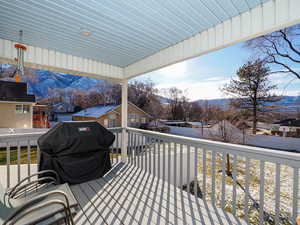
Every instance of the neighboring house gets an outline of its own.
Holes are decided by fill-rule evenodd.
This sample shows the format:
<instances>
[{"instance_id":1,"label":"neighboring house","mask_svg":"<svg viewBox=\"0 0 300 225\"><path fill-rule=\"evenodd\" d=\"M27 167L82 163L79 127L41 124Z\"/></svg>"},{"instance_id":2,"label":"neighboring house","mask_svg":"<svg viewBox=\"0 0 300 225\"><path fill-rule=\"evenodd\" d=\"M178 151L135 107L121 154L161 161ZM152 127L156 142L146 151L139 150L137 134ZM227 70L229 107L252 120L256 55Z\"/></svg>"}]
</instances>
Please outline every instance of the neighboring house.
<instances>
[{"instance_id":1,"label":"neighboring house","mask_svg":"<svg viewBox=\"0 0 300 225\"><path fill-rule=\"evenodd\" d=\"M57 113L74 113L74 108L75 108L72 104L64 102L60 102L62 103L59 103L52 105L51 110L52 112Z\"/></svg>"},{"instance_id":2,"label":"neighboring house","mask_svg":"<svg viewBox=\"0 0 300 225\"><path fill-rule=\"evenodd\" d=\"M300 137L300 119L287 119L279 122L274 123L271 130L272 134L275 135L283 136L288 137Z\"/></svg>"},{"instance_id":3,"label":"neighboring house","mask_svg":"<svg viewBox=\"0 0 300 225\"><path fill-rule=\"evenodd\" d=\"M45 105L34 105L33 108L33 128L50 128L49 118L47 117L49 117L48 113L49 115L48 107Z\"/></svg>"},{"instance_id":4,"label":"neighboring house","mask_svg":"<svg viewBox=\"0 0 300 225\"><path fill-rule=\"evenodd\" d=\"M67 121L71 120L72 116L72 115L75 111L75 107L72 104L64 102L60 102L62 103L58 103L51 106L50 111L50 120L52 121L56 121L58 122L63 121Z\"/></svg>"},{"instance_id":5,"label":"neighboring house","mask_svg":"<svg viewBox=\"0 0 300 225\"><path fill-rule=\"evenodd\" d=\"M121 105L99 105L101 106L96 106L88 108L76 113L72 115L72 120L77 121L91 120L95 120L105 127L109 128L110 127L120 127L121 125ZM128 126L134 127L138 127L142 124L144 123L148 123L151 117L150 115L135 105L131 103L128 103Z\"/></svg>"},{"instance_id":6,"label":"neighboring house","mask_svg":"<svg viewBox=\"0 0 300 225\"><path fill-rule=\"evenodd\" d=\"M192 128L200 128L204 127L204 124L201 122L187 122L187 124L191 125Z\"/></svg>"},{"instance_id":7,"label":"neighboring house","mask_svg":"<svg viewBox=\"0 0 300 225\"><path fill-rule=\"evenodd\" d=\"M160 122L167 126L171 126L182 127L192 127L192 124L187 123L189 122L178 120L160 120Z\"/></svg>"},{"instance_id":8,"label":"neighboring house","mask_svg":"<svg viewBox=\"0 0 300 225\"><path fill-rule=\"evenodd\" d=\"M20 83L8 81L0 81L0 110L1 114L0 119L0 128L32 128L33 108L34 103L35 105L35 96L27 93L27 83Z\"/></svg>"}]
</instances>

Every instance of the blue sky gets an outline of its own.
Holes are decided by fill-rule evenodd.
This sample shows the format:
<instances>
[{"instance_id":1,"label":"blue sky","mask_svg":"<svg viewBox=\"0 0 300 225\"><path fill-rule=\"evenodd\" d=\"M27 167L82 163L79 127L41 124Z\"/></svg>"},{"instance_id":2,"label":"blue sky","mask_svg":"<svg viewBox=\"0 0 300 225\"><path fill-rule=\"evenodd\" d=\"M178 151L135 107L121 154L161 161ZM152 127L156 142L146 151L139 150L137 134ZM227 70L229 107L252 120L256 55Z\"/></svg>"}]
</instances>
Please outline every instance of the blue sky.
<instances>
[{"instance_id":1,"label":"blue sky","mask_svg":"<svg viewBox=\"0 0 300 225\"><path fill-rule=\"evenodd\" d=\"M244 47L242 42L233 46L204 55L200 56L196 58L179 63L170 66L144 75L136 79L143 80L149 78L155 83L158 88L169 88L174 86L183 90L187 90L188 96L190 100L205 99L213 99L226 97L220 92L219 88L230 81L231 77L236 77L236 72L240 66L242 66L246 61L250 59L252 52ZM271 78L273 84L279 85L275 93L281 95L300 95L300 80L295 78L295 76L288 74L273 74ZM274 65L272 69L276 69ZM300 70L300 65L298 65L298 66Z\"/></svg>"}]
</instances>

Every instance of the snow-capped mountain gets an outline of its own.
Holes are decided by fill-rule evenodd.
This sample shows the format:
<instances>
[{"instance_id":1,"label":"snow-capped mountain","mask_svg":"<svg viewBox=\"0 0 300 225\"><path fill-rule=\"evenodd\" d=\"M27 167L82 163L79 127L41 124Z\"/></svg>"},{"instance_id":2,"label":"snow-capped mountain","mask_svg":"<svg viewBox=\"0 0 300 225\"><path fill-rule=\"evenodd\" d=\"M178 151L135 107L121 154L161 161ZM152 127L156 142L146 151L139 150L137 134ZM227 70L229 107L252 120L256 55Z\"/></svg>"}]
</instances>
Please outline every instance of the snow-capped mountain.
<instances>
[{"instance_id":1,"label":"snow-capped mountain","mask_svg":"<svg viewBox=\"0 0 300 225\"><path fill-rule=\"evenodd\" d=\"M297 112L298 109L299 111L300 103L300 96L282 96L281 100L274 102L267 103L266 105L271 111L282 112ZM206 101L208 104L217 105L218 105L224 108L228 107L229 103L230 100L225 98L221 99L214 99L206 100L202 99L195 101L201 104L204 104Z\"/></svg>"},{"instance_id":2,"label":"snow-capped mountain","mask_svg":"<svg viewBox=\"0 0 300 225\"><path fill-rule=\"evenodd\" d=\"M38 98L42 98L46 97L50 95L52 89L57 89L78 90L84 90L86 91L93 90L96 85L103 82L103 81L90 78L77 76L69 74L57 73L47 71L43 70L26 70L24 79L22 80L28 83L28 93L33 94ZM6 64L2 64L1 67L3 71L1 78L7 80L12 80L8 77L14 72L15 68L11 66Z\"/></svg>"},{"instance_id":3,"label":"snow-capped mountain","mask_svg":"<svg viewBox=\"0 0 300 225\"><path fill-rule=\"evenodd\" d=\"M87 91L92 89L99 83L104 82L102 81L91 78L76 76L69 74L55 73L47 71L41 70L36 70L36 80L32 81L28 80L29 88L29 92L36 95L37 97L41 98L49 96L49 91L52 89L66 89L70 90L74 89L85 90Z\"/></svg>"}]
</instances>

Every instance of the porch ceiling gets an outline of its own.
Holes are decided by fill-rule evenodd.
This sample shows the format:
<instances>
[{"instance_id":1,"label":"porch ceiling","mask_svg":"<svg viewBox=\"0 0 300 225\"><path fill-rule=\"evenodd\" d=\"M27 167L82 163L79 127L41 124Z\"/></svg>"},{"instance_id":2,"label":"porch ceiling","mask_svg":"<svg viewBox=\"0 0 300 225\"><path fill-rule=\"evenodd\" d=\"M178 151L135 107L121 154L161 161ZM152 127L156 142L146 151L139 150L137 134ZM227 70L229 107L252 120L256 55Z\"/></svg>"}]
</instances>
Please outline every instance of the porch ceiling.
<instances>
[{"instance_id":1,"label":"porch ceiling","mask_svg":"<svg viewBox=\"0 0 300 225\"><path fill-rule=\"evenodd\" d=\"M14 56L13 43L4 40L18 41L18 30L24 30L23 42L30 46L25 59L29 66L61 72L72 72L76 74L108 79L123 80L199 55L272 30L299 22L300 18L298 11L300 5L298 0L162 0L151 0L147 1L133 0L122 1L118 0L88 1L60 0L45 1L29 0L25 1L9 0L0 0L0 60L9 62ZM91 36L84 36L79 33L83 31L91 32Z\"/></svg>"}]
</instances>

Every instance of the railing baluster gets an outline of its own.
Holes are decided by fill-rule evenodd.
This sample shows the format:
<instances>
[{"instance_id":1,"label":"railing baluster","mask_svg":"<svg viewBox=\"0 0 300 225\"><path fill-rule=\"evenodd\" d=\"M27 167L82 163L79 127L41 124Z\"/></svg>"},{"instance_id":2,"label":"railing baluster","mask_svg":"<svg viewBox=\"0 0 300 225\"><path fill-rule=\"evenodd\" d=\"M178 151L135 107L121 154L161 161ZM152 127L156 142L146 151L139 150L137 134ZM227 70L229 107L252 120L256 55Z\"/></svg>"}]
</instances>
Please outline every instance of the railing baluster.
<instances>
[{"instance_id":1,"label":"railing baluster","mask_svg":"<svg viewBox=\"0 0 300 225\"><path fill-rule=\"evenodd\" d=\"M178 184L177 186L177 173L176 175L177 171L177 145L178 144L174 143L174 184L177 188Z\"/></svg>"},{"instance_id":2,"label":"railing baluster","mask_svg":"<svg viewBox=\"0 0 300 225\"><path fill-rule=\"evenodd\" d=\"M226 167L225 162L226 164L226 153L223 152L222 155L222 186L221 193L222 191L221 201L221 205L222 209L225 209L225 195L226 179L225 173Z\"/></svg>"},{"instance_id":3,"label":"railing baluster","mask_svg":"<svg viewBox=\"0 0 300 225\"><path fill-rule=\"evenodd\" d=\"M116 139L113 143L113 144L111 148L111 155L110 153L111 157L112 165L114 165L116 160L115 158L116 156ZM116 134L118 133L114 132L113 133L115 136L116 138Z\"/></svg>"},{"instance_id":4,"label":"railing baluster","mask_svg":"<svg viewBox=\"0 0 300 225\"><path fill-rule=\"evenodd\" d=\"M137 156L137 167L140 168L141 168L140 160L141 148L141 141L140 136L141 135L137 134L137 144L136 148Z\"/></svg>"},{"instance_id":5,"label":"railing baluster","mask_svg":"<svg viewBox=\"0 0 300 225\"><path fill-rule=\"evenodd\" d=\"M152 143L152 139L150 139L150 144L148 144L149 148L149 165L148 172L151 173L151 171L152 167L151 169L152 165L151 153Z\"/></svg>"},{"instance_id":6,"label":"railing baluster","mask_svg":"<svg viewBox=\"0 0 300 225\"><path fill-rule=\"evenodd\" d=\"M128 140L129 146L129 163L132 164L133 164L133 134L132 132L128 132L129 136L129 142Z\"/></svg>"},{"instance_id":7,"label":"railing baluster","mask_svg":"<svg viewBox=\"0 0 300 225\"><path fill-rule=\"evenodd\" d=\"M165 173L166 168L165 163L166 165L166 154L165 153L166 149L165 142L163 139L163 165L162 163L163 167L163 179L165 182L166 178L165 180L166 171Z\"/></svg>"},{"instance_id":8,"label":"railing baluster","mask_svg":"<svg viewBox=\"0 0 300 225\"><path fill-rule=\"evenodd\" d=\"M145 160L145 171L149 172L148 171L148 137L145 136L145 158L144 156Z\"/></svg>"},{"instance_id":9,"label":"railing baluster","mask_svg":"<svg viewBox=\"0 0 300 225\"><path fill-rule=\"evenodd\" d=\"M134 133L134 144L133 148L134 152L134 165L137 166L137 135L138 134Z\"/></svg>"},{"instance_id":10,"label":"railing baluster","mask_svg":"<svg viewBox=\"0 0 300 225\"><path fill-rule=\"evenodd\" d=\"M117 132L116 135L116 155L117 161L116 159L117 163L119 163L119 151L121 151L119 147L119 132Z\"/></svg>"},{"instance_id":11,"label":"railing baluster","mask_svg":"<svg viewBox=\"0 0 300 225\"><path fill-rule=\"evenodd\" d=\"M237 155L234 155L233 158L233 168L232 172L233 184L233 195L232 200L233 214L236 215L236 210L237 212L236 208L237 208L236 204L237 192Z\"/></svg>"},{"instance_id":12,"label":"railing baluster","mask_svg":"<svg viewBox=\"0 0 300 225\"><path fill-rule=\"evenodd\" d=\"M17 164L18 162L17 166L18 176L17 175L18 179L18 182L20 182L21 178L21 170L20 166L21 154L21 150L20 141L17 141Z\"/></svg>"},{"instance_id":13,"label":"railing baluster","mask_svg":"<svg viewBox=\"0 0 300 225\"><path fill-rule=\"evenodd\" d=\"M31 150L30 145L30 141L28 138L27 143L27 162L28 176L30 176L31 172ZM30 182L30 177L29 180Z\"/></svg>"},{"instance_id":14,"label":"railing baluster","mask_svg":"<svg viewBox=\"0 0 300 225\"><path fill-rule=\"evenodd\" d=\"M299 190L299 168L293 168L293 203L292 214L293 222L297 220L296 219L298 215L298 206Z\"/></svg>"},{"instance_id":15,"label":"railing baluster","mask_svg":"<svg viewBox=\"0 0 300 225\"><path fill-rule=\"evenodd\" d=\"M216 180L216 152L214 151L212 151L212 195L211 200L212 198L212 203L215 204L215 195L216 183L215 178Z\"/></svg>"},{"instance_id":16,"label":"railing baluster","mask_svg":"<svg viewBox=\"0 0 300 225\"><path fill-rule=\"evenodd\" d=\"M180 144L180 154L179 152L180 156L180 162L179 160L180 166L179 164L180 172L179 176L180 182L180 188L184 187L183 186L183 146L184 145Z\"/></svg>"},{"instance_id":17,"label":"railing baluster","mask_svg":"<svg viewBox=\"0 0 300 225\"><path fill-rule=\"evenodd\" d=\"M146 165L145 161L145 154L146 150L145 145L146 140L145 142L145 136L141 135L142 140L141 141L142 144L141 149L141 161L143 171L145 169L146 171L146 166L144 168L144 165Z\"/></svg>"},{"instance_id":18,"label":"railing baluster","mask_svg":"<svg viewBox=\"0 0 300 225\"><path fill-rule=\"evenodd\" d=\"M260 192L259 197L260 195L259 208L259 212L260 224L263 225L264 223L264 192L265 186L264 188L265 182L265 171L264 173L265 167L265 162L261 160L260 163Z\"/></svg>"},{"instance_id":19,"label":"railing baluster","mask_svg":"<svg viewBox=\"0 0 300 225\"><path fill-rule=\"evenodd\" d=\"M279 163L276 163L276 173L275 177L276 175L275 182L275 224L280 224L279 216L280 212L280 168L281 168Z\"/></svg>"},{"instance_id":20,"label":"railing baluster","mask_svg":"<svg viewBox=\"0 0 300 225\"><path fill-rule=\"evenodd\" d=\"M198 184L198 149L196 146L194 149L194 174L195 172L194 179L194 196L197 197L198 195L198 188L197 190Z\"/></svg>"},{"instance_id":21,"label":"railing baluster","mask_svg":"<svg viewBox=\"0 0 300 225\"><path fill-rule=\"evenodd\" d=\"M170 172L171 166L171 144L172 143L168 142L168 181L169 185L171 182L171 170Z\"/></svg>"},{"instance_id":22,"label":"railing baluster","mask_svg":"<svg viewBox=\"0 0 300 225\"><path fill-rule=\"evenodd\" d=\"M11 187L10 186L10 142L7 142L6 145L6 155L7 171L7 188Z\"/></svg>"},{"instance_id":23,"label":"railing baluster","mask_svg":"<svg viewBox=\"0 0 300 225\"><path fill-rule=\"evenodd\" d=\"M202 177L202 183L203 181L202 188L202 193L204 197L206 194L206 179L207 173L206 175L207 170L206 159L207 154L206 153L206 149L202 149L202 161L203 167L202 174L203 172Z\"/></svg>"},{"instance_id":24,"label":"railing baluster","mask_svg":"<svg viewBox=\"0 0 300 225\"><path fill-rule=\"evenodd\" d=\"M188 145L187 148L187 188L189 194L190 192L190 145Z\"/></svg>"},{"instance_id":25,"label":"railing baluster","mask_svg":"<svg viewBox=\"0 0 300 225\"><path fill-rule=\"evenodd\" d=\"M152 152L153 156L152 154L153 162L153 166L152 171L154 176L157 176L156 171L156 144L157 140L156 139L152 139L154 140L153 145L153 154Z\"/></svg>"},{"instance_id":26,"label":"railing baluster","mask_svg":"<svg viewBox=\"0 0 300 225\"><path fill-rule=\"evenodd\" d=\"M39 168L40 158L40 149L38 145L37 146L37 165Z\"/></svg>"},{"instance_id":27,"label":"railing baluster","mask_svg":"<svg viewBox=\"0 0 300 225\"><path fill-rule=\"evenodd\" d=\"M160 170L161 169L160 166L161 165L160 158L160 145L161 141L160 143L161 140L157 139L157 148L158 152L157 161L157 170L158 174L157 172L159 178L161 178L161 175Z\"/></svg>"},{"instance_id":28,"label":"railing baluster","mask_svg":"<svg viewBox=\"0 0 300 225\"><path fill-rule=\"evenodd\" d=\"M245 167L245 193L244 204L245 208L244 209L245 219L248 224L249 222L249 193L250 177L250 159L248 158L246 158Z\"/></svg>"}]
</instances>

